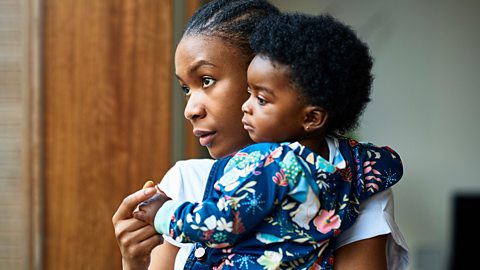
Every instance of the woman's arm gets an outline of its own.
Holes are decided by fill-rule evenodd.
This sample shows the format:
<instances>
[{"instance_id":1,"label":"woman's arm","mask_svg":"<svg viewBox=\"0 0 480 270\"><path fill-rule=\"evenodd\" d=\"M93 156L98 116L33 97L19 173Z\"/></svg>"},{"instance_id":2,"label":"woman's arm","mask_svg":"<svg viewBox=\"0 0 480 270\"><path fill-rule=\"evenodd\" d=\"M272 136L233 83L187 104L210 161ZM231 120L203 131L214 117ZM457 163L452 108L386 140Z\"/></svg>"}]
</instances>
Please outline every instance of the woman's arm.
<instances>
[{"instance_id":1,"label":"woman's arm","mask_svg":"<svg viewBox=\"0 0 480 270\"><path fill-rule=\"evenodd\" d=\"M164 243L154 248L151 254L151 259L150 263L149 270L170 270L174 269L175 260L178 252L179 248L166 241Z\"/></svg>"},{"instance_id":2,"label":"woman's arm","mask_svg":"<svg viewBox=\"0 0 480 270\"><path fill-rule=\"evenodd\" d=\"M389 189L375 195L361 203L359 215L352 227L343 232L336 238L334 243L337 247L337 251L334 260L334 269L341 269L366 269L370 268L354 268L371 263L376 263L386 261L388 267L378 268L371 269L394 269L402 270L407 269L409 261L409 254L408 247L403 236L396 223L394 217L394 204L393 191ZM359 265L354 267L346 264L354 263Z\"/></svg>"},{"instance_id":3,"label":"woman's arm","mask_svg":"<svg viewBox=\"0 0 480 270\"><path fill-rule=\"evenodd\" d=\"M122 270L140 270L147 269L150 259L150 253L154 247L162 243L162 237L156 233L153 227L143 222L133 218L133 212L139 203L147 199L156 193L156 189L152 187L140 190L126 197L121 204L112 218L115 234L122 256Z\"/></svg>"},{"instance_id":4,"label":"woman's arm","mask_svg":"<svg viewBox=\"0 0 480 270\"><path fill-rule=\"evenodd\" d=\"M387 235L381 235L375 237L354 242L337 249L334 254L334 270L387 270L387 265L385 249L386 245Z\"/></svg>"},{"instance_id":5,"label":"woman's arm","mask_svg":"<svg viewBox=\"0 0 480 270\"><path fill-rule=\"evenodd\" d=\"M208 159L193 159L191 160L178 161L165 175L158 186L163 191L170 197L177 200L192 201L201 201L202 199L207 179L214 160ZM150 257L150 270L157 269L163 270L164 269L174 269L176 259L180 249L167 241L164 241L164 243L154 248ZM182 266L185 262L181 257L179 261L176 262L176 266L182 268Z\"/></svg>"}]
</instances>

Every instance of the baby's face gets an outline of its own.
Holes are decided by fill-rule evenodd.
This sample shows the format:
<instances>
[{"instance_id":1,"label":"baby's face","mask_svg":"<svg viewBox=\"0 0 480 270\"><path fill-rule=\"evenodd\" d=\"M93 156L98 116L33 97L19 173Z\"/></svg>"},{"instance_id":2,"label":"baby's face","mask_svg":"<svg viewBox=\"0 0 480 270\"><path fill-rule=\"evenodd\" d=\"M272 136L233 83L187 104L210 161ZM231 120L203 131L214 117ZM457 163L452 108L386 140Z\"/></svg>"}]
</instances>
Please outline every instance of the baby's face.
<instances>
[{"instance_id":1,"label":"baby's face","mask_svg":"<svg viewBox=\"0 0 480 270\"><path fill-rule=\"evenodd\" d=\"M273 62L265 56L256 55L249 66L247 74L250 97L242 106L244 114L242 121L251 138L256 142L273 142L296 141L304 134L303 122L306 116L306 107L300 98L299 91L292 82L288 66Z\"/></svg>"}]
</instances>

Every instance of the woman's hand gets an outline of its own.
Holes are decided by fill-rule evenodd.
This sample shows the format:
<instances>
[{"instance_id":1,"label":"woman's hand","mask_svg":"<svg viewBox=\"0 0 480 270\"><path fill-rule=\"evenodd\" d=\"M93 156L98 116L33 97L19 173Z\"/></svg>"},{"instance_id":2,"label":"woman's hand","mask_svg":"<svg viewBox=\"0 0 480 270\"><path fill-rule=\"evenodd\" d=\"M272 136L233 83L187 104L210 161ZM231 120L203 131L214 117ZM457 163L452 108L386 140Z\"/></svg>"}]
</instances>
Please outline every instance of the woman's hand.
<instances>
[{"instance_id":1,"label":"woman's hand","mask_svg":"<svg viewBox=\"0 0 480 270\"><path fill-rule=\"evenodd\" d=\"M144 222L133 218L133 211L137 208L138 204L146 200L158 192L152 187L146 187L146 188L138 191L126 197L121 204L112 218L112 222L115 230L115 234L122 256L122 266L123 270L131 270L129 269L142 270L147 269L150 261L150 254L153 249L164 241L161 235L157 234L153 227Z\"/></svg>"}]
</instances>

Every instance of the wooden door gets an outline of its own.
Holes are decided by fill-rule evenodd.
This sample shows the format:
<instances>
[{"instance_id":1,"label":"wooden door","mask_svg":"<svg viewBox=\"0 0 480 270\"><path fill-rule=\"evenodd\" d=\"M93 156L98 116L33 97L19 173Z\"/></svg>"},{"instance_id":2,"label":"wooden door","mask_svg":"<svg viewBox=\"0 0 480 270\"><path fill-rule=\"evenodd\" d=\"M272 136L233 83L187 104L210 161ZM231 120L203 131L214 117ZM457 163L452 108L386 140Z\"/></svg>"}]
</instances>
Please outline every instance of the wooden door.
<instances>
[{"instance_id":1,"label":"wooden door","mask_svg":"<svg viewBox=\"0 0 480 270\"><path fill-rule=\"evenodd\" d=\"M116 1L82 0L45 0L43 8L44 27L43 42L43 65L44 169L44 268L49 270L100 269L121 269L121 259L114 235L111 218L118 205L126 195L140 188L146 179L159 179L170 166L170 144L172 45L172 0L120 0Z\"/></svg>"}]
</instances>

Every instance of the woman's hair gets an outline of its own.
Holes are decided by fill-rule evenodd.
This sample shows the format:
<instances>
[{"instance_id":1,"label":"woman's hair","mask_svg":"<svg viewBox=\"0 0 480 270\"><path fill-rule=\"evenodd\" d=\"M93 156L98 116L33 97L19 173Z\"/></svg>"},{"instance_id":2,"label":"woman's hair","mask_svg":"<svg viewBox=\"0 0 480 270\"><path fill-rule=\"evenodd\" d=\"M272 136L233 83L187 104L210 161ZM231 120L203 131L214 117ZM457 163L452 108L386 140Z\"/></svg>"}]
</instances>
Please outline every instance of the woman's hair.
<instances>
[{"instance_id":1,"label":"woman's hair","mask_svg":"<svg viewBox=\"0 0 480 270\"><path fill-rule=\"evenodd\" d=\"M352 29L328 15L311 16L303 14L294 13L272 16L258 24L251 38L251 46L255 53L266 57L270 60L288 66L292 83L300 89L302 95L307 103L324 108L328 114L327 133L344 133L356 127L360 117L370 99L370 91L373 78L371 73L372 61L367 45L360 40Z\"/></svg>"},{"instance_id":2,"label":"woman's hair","mask_svg":"<svg viewBox=\"0 0 480 270\"><path fill-rule=\"evenodd\" d=\"M278 9L267 1L257 0L220 0L209 2L198 9L189 20L183 35L185 36L198 35L216 37L221 39L230 45L238 49L248 57L248 62L252 59L254 55L249 43L250 36L256 24L264 18L270 15L275 15L280 13Z\"/></svg>"}]
</instances>

